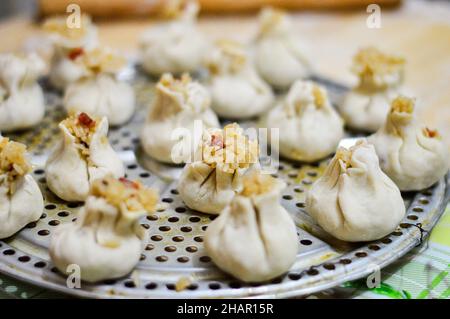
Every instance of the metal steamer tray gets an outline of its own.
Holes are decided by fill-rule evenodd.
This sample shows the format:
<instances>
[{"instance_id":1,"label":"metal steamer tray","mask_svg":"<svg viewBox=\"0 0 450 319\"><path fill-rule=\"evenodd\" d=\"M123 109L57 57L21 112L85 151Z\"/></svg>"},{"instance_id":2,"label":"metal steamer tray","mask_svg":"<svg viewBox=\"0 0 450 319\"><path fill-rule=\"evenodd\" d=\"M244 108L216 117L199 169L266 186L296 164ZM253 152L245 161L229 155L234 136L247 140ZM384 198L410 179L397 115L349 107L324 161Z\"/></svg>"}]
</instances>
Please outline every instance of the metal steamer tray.
<instances>
[{"instance_id":1,"label":"metal steamer tray","mask_svg":"<svg viewBox=\"0 0 450 319\"><path fill-rule=\"evenodd\" d=\"M46 188L44 166L47 155L60 135L57 125L65 116L61 103L61 95L46 88L48 108L46 117L38 127L31 131L8 135L13 139L27 144L35 167L33 176L39 183L45 198L45 209L39 221L29 224L15 236L0 242L0 271L23 281L77 296L103 298L223 298L257 297L276 298L302 296L336 286L350 280L361 278L391 263L420 243L436 223L443 212L449 196L448 186L450 178L446 177L430 188L417 193L403 193L407 209L404 219L393 233L377 241L357 244L341 242L328 235L309 217L304 208L305 193L311 185L322 173L329 159L313 165L305 165L281 160L278 172L272 176L285 180L288 185L281 197L282 205L289 211L297 225L300 247L295 263L286 275L262 284L244 284L221 272L211 261L203 247L203 237L206 229L214 217L190 210L184 205L177 192L177 181L181 167L163 165L143 156L139 148L139 132L145 117L145 109L152 97L154 81L147 78L133 67L122 76L132 82L136 89L139 107L132 121L123 127L110 129L109 140L125 163L128 179L140 179L144 184L160 189L161 201L167 203L167 208L143 219L140 224L149 231L139 264L128 277L94 284L82 283L81 288L68 288L65 277L56 270L49 257L48 248L52 232L62 224L75 222L81 204L66 203L57 198ZM346 89L329 81L313 78L328 88L331 98L335 101Z\"/></svg>"}]
</instances>

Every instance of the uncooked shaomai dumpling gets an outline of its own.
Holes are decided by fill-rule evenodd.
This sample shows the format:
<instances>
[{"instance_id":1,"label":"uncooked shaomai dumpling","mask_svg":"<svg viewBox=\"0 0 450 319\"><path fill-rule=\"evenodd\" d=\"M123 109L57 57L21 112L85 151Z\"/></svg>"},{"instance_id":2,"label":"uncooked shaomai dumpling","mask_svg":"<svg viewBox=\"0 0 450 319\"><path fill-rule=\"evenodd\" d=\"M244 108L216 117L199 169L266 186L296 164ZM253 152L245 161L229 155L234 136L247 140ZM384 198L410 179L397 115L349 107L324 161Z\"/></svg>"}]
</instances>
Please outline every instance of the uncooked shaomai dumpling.
<instances>
[{"instance_id":1,"label":"uncooked shaomai dumpling","mask_svg":"<svg viewBox=\"0 0 450 319\"><path fill-rule=\"evenodd\" d=\"M199 7L196 1L171 0L166 3L164 13L168 21L152 26L149 30L145 32L141 40L142 64L145 71L152 75L158 76L166 72L177 74L185 72L194 72L200 67L203 59L208 48L208 43L203 35L198 29L196 23L196 19L199 9Z\"/></svg>"},{"instance_id":2,"label":"uncooked shaomai dumpling","mask_svg":"<svg viewBox=\"0 0 450 319\"><path fill-rule=\"evenodd\" d=\"M281 89L287 89L297 80L306 78L310 73L310 68L308 60L305 53L307 49L303 46L298 38L294 35L292 23L289 18L284 12L270 8L265 8L261 11L259 33L256 40L255 55L255 62L257 70L266 82L275 87Z\"/></svg>"},{"instance_id":3,"label":"uncooked shaomai dumpling","mask_svg":"<svg viewBox=\"0 0 450 319\"><path fill-rule=\"evenodd\" d=\"M81 210L76 222L63 225L57 228L52 237L49 250L52 261L62 273L66 273L68 265L77 264L80 268L81 279L88 282L97 282L102 280L118 278L130 273L139 261L143 249L144 231L139 222L140 218L155 211L158 200L158 195L156 191L147 188L139 183L122 179L118 180L111 177L105 177L94 182L85 205Z\"/></svg>"},{"instance_id":4,"label":"uncooked shaomai dumpling","mask_svg":"<svg viewBox=\"0 0 450 319\"><path fill-rule=\"evenodd\" d=\"M219 214L225 207L242 188L242 179L258 161L259 150L257 141L251 140L245 135L242 129L236 123L225 126L223 130L219 129L210 129L205 131L202 138L202 142L199 148L199 159L185 166L178 185L178 190L182 199L189 208L205 213L214 214Z\"/></svg>"},{"instance_id":5,"label":"uncooked shaomai dumpling","mask_svg":"<svg viewBox=\"0 0 450 319\"><path fill-rule=\"evenodd\" d=\"M186 162L195 151L201 137L202 132L202 128L219 127L219 123L216 114L210 109L211 99L209 93L200 83L193 81L188 74L184 74L180 79L176 79L170 74L164 74L156 86L155 98L150 107L147 119L141 135L141 140L142 146L147 155L159 161L167 163L179 163ZM199 127L199 132L195 132L198 125Z\"/></svg>"},{"instance_id":6,"label":"uncooked shaomai dumpling","mask_svg":"<svg viewBox=\"0 0 450 319\"><path fill-rule=\"evenodd\" d=\"M266 111L272 104L274 100L274 95L269 85L263 81L256 71L247 52L239 43L228 40L222 40L217 42L216 46L208 58L206 63L210 74L208 85L212 98L212 108L219 116L230 119L244 119L254 117L259 115Z\"/></svg>"},{"instance_id":7,"label":"uncooked shaomai dumpling","mask_svg":"<svg viewBox=\"0 0 450 319\"><path fill-rule=\"evenodd\" d=\"M255 172L244 177L243 189L208 227L205 236L205 247L206 251L216 265L224 271L245 282L260 282L269 280L277 277L288 271L294 262L299 248L297 232L295 225L289 214L280 203L280 192L285 187L284 183L270 176Z\"/></svg>"},{"instance_id":8,"label":"uncooked shaomai dumpling","mask_svg":"<svg viewBox=\"0 0 450 319\"><path fill-rule=\"evenodd\" d=\"M404 59L396 56L386 54L372 47L361 49L354 58L353 70L359 77L359 84L346 95L343 101L339 106L339 111L345 122L348 127L359 130L369 132L374 132L380 128L383 124L389 111L391 101L403 91L402 85L403 83L404 63Z\"/></svg>"},{"instance_id":9,"label":"uncooked shaomai dumpling","mask_svg":"<svg viewBox=\"0 0 450 319\"><path fill-rule=\"evenodd\" d=\"M97 179L112 175L117 178L124 176L124 166L118 155L111 147L108 140L108 122L106 118L94 118L85 113L80 113L71 116L58 125L62 133L62 139L48 159L46 165L46 176L47 184L51 191L64 200L72 202L83 201L87 198L92 183Z\"/></svg>"},{"instance_id":10,"label":"uncooked shaomai dumpling","mask_svg":"<svg viewBox=\"0 0 450 319\"><path fill-rule=\"evenodd\" d=\"M306 210L324 230L340 240L352 242L370 241L382 238L395 230L405 214L405 206L399 190L393 181L381 170L374 146L361 139L358 143L349 149L340 148L329 164L323 175L315 182L307 193L306 200Z\"/></svg>"},{"instance_id":11,"label":"uncooked shaomai dumpling","mask_svg":"<svg viewBox=\"0 0 450 319\"><path fill-rule=\"evenodd\" d=\"M393 101L386 122L382 128L367 140L373 144L380 159L380 165L382 169L397 185L403 191L415 191L427 188L435 183L446 174L449 168L449 160L450 158L447 146L437 131L429 129L419 124L414 114L414 100L403 96L400 96Z\"/></svg>"},{"instance_id":12,"label":"uncooked shaomai dumpling","mask_svg":"<svg viewBox=\"0 0 450 319\"><path fill-rule=\"evenodd\" d=\"M38 220L43 213L44 205L42 193L38 185L29 173L32 168L26 156L26 146L20 143L14 142L4 137L0 137L0 239L10 237L31 222Z\"/></svg>"},{"instance_id":13,"label":"uncooked shaomai dumpling","mask_svg":"<svg viewBox=\"0 0 450 319\"><path fill-rule=\"evenodd\" d=\"M334 153L339 142L344 135L343 122L329 101L326 90L322 87L312 82L299 80L294 83L291 88L285 99L269 112L262 120L262 126L279 129L279 146L272 143L272 147L278 150L281 155L290 159L307 162L313 162L326 157Z\"/></svg>"}]
</instances>

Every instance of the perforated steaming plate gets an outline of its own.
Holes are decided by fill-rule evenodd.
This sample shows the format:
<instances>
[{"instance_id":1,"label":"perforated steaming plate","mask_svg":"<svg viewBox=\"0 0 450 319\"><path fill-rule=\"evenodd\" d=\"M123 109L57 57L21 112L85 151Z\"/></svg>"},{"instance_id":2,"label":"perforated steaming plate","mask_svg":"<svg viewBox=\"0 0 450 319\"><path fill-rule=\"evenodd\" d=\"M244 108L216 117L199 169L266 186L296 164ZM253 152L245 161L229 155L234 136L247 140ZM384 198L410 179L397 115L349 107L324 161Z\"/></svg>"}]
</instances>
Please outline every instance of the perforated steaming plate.
<instances>
[{"instance_id":1,"label":"perforated steaming plate","mask_svg":"<svg viewBox=\"0 0 450 319\"><path fill-rule=\"evenodd\" d=\"M288 185L282 195L281 201L292 216L297 226L301 246L294 265L286 275L263 284L245 284L235 280L214 266L203 249L203 234L214 217L191 211L182 202L176 189L176 183L181 167L163 165L145 157L139 149L139 132L145 117L144 105L151 99L152 86L145 78L131 71L126 75L133 79L140 107L132 121L125 126L110 131L110 141L127 166L127 177L131 179L141 179L145 185L159 188L163 202L167 203L167 208L141 220L142 227L148 230L147 242L139 263L136 268L128 277L95 284L82 283L81 289L67 288L65 277L57 272L49 258L48 251L49 241L53 230L65 223L70 223L76 220L80 205L63 202L50 193L46 186L44 166L47 155L60 135L56 124L65 117L58 94L47 90L48 111L45 120L34 130L8 136L28 145L36 168L33 173L43 192L46 206L41 220L29 224L15 236L0 242L0 271L24 281L77 296L104 298L195 298L252 297L280 298L306 295L341 284L346 281L364 277L394 261L418 244L440 217L448 200L448 179L443 179L431 188L418 193L403 194L408 212L396 231L380 240L364 244L350 244L333 239L317 226L304 210L305 192L322 173L329 159L314 165L303 165L281 161L278 172L272 176L284 179ZM326 81L320 81L329 89L331 97L335 100L344 88Z\"/></svg>"}]
</instances>

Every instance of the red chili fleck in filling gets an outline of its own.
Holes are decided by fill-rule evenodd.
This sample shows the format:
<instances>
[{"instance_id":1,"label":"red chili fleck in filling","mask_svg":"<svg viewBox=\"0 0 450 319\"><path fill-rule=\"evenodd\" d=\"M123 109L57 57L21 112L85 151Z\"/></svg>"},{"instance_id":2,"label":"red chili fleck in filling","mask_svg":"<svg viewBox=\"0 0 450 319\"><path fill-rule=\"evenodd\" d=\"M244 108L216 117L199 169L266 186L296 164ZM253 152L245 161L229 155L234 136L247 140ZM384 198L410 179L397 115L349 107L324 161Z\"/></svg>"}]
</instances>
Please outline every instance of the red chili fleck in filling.
<instances>
[{"instance_id":1,"label":"red chili fleck in filling","mask_svg":"<svg viewBox=\"0 0 450 319\"><path fill-rule=\"evenodd\" d=\"M126 187L134 188L135 189L139 189L139 184L138 184L135 182L134 182L122 177L123 178L119 178L119 181L123 183Z\"/></svg>"},{"instance_id":2,"label":"red chili fleck in filling","mask_svg":"<svg viewBox=\"0 0 450 319\"><path fill-rule=\"evenodd\" d=\"M74 60L76 59L80 56L84 54L84 52L83 48L73 48L68 54L68 56L70 60Z\"/></svg>"},{"instance_id":3,"label":"red chili fleck in filling","mask_svg":"<svg viewBox=\"0 0 450 319\"><path fill-rule=\"evenodd\" d=\"M91 128L95 127L96 122L88 115L87 114L83 112L84 113L80 113L78 117L78 122L82 125L86 127Z\"/></svg>"},{"instance_id":4,"label":"red chili fleck in filling","mask_svg":"<svg viewBox=\"0 0 450 319\"><path fill-rule=\"evenodd\" d=\"M211 145L214 146L219 146L221 148L225 147L224 146L224 144L221 136L217 135L212 135L211 138Z\"/></svg>"}]
</instances>

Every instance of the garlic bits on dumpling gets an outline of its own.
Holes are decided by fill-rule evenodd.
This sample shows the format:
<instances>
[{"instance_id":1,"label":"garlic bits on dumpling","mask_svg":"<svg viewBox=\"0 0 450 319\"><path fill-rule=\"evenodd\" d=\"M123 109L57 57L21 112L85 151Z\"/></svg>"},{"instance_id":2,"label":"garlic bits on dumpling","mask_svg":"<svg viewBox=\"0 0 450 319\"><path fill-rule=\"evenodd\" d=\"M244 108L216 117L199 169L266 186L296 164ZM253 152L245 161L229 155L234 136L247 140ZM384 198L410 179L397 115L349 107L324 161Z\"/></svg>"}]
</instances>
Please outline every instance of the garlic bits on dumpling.
<instances>
[{"instance_id":1,"label":"garlic bits on dumpling","mask_svg":"<svg viewBox=\"0 0 450 319\"><path fill-rule=\"evenodd\" d=\"M282 156L290 159L307 162L313 162L326 157L334 153L340 140L343 138L344 132L342 120L330 103L326 89L310 81L303 81L299 80L294 83L285 98L262 118L261 125L270 128L279 128L279 146L272 143L272 147L278 150Z\"/></svg>"},{"instance_id":2,"label":"garlic bits on dumpling","mask_svg":"<svg viewBox=\"0 0 450 319\"><path fill-rule=\"evenodd\" d=\"M419 124L414 112L414 100L403 96L400 96L392 101L391 108L384 125L374 134L368 138L368 141L373 144L380 159L380 165L382 169L397 185L403 191L415 191L427 188L435 183L446 174L449 168L449 155L448 148L437 131L429 129Z\"/></svg>"},{"instance_id":3,"label":"garlic bits on dumpling","mask_svg":"<svg viewBox=\"0 0 450 319\"><path fill-rule=\"evenodd\" d=\"M27 158L26 149L26 145L12 141L4 137L0 137L0 239L10 237L31 222L38 220L42 214L44 207L43 197L39 186L30 174L32 168Z\"/></svg>"},{"instance_id":4,"label":"garlic bits on dumpling","mask_svg":"<svg viewBox=\"0 0 450 319\"><path fill-rule=\"evenodd\" d=\"M351 242L370 241L380 239L395 230L405 214L405 206L399 190L393 181L382 171L373 145L368 144L366 140L361 140L349 149L339 148L323 174L312 186L306 195L306 209L309 215L327 232L338 239Z\"/></svg>"},{"instance_id":5,"label":"garlic bits on dumpling","mask_svg":"<svg viewBox=\"0 0 450 319\"><path fill-rule=\"evenodd\" d=\"M277 277L288 271L294 262L299 248L297 230L292 218L280 203L280 192L286 186L283 182L268 175L261 175L258 171L244 177L242 190L210 225L208 225L204 240L206 252L220 269L245 282L260 282L269 280Z\"/></svg>"},{"instance_id":6,"label":"garlic bits on dumpling","mask_svg":"<svg viewBox=\"0 0 450 319\"><path fill-rule=\"evenodd\" d=\"M167 21L157 24L153 26L143 34L140 43L143 69L150 74L155 76L159 76L166 72L177 74L185 72L193 72L198 70L207 51L208 47L208 42L202 33L198 30L196 18L200 7L196 1L184 0L170 0L165 3L163 14Z\"/></svg>"},{"instance_id":7,"label":"garlic bits on dumpling","mask_svg":"<svg viewBox=\"0 0 450 319\"><path fill-rule=\"evenodd\" d=\"M134 113L135 107L135 96L133 88L130 84L117 79L117 73L125 66L126 60L120 55L110 49L101 47L83 52L75 62L83 66L85 71L85 75L68 86L64 95L64 106L69 114L77 112L85 112L98 117L107 117L109 123L114 126L121 125L129 121Z\"/></svg>"},{"instance_id":8,"label":"garlic bits on dumpling","mask_svg":"<svg viewBox=\"0 0 450 319\"><path fill-rule=\"evenodd\" d=\"M404 59L400 57L386 54L373 47L369 47L359 51L354 58L352 71L359 77L359 84L348 93L337 107L347 126L353 129L369 132L376 132L383 124L390 109L390 102L402 92L403 77L404 69Z\"/></svg>"},{"instance_id":9,"label":"garlic bits on dumpling","mask_svg":"<svg viewBox=\"0 0 450 319\"><path fill-rule=\"evenodd\" d=\"M176 79L170 74L164 74L156 86L156 90L155 97L149 108L147 119L141 134L141 142L143 149L147 155L161 162L178 164L184 162L192 157L200 140L202 132L202 128L219 127L219 123L216 115L210 108L211 100L210 95L206 89L199 83L192 80L188 74L183 74L180 79ZM200 128L198 134L196 131L197 123Z\"/></svg>"},{"instance_id":10,"label":"garlic bits on dumpling","mask_svg":"<svg viewBox=\"0 0 450 319\"><path fill-rule=\"evenodd\" d=\"M234 123L225 126L223 129L208 129L203 133L202 140L198 150L199 156L194 162L186 164L184 168L177 188L182 199L189 208L205 213L214 214L219 214L225 207L242 188L242 179L258 162L258 157L259 153L258 142L244 135L243 129L238 124Z\"/></svg>"},{"instance_id":11,"label":"garlic bits on dumpling","mask_svg":"<svg viewBox=\"0 0 450 319\"><path fill-rule=\"evenodd\" d=\"M23 55L6 53L0 55L0 131L7 132L30 128L36 125L43 119L45 112L45 104L43 91L37 81L39 77L43 74L45 67L44 62L35 54Z\"/></svg>"},{"instance_id":12,"label":"garlic bits on dumpling","mask_svg":"<svg viewBox=\"0 0 450 319\"><path fill-rule=\"evenodd\" d=\"M88 282L97 282L102 280L118 278L130 273L139 261L143 248L143 243L145 232L139 222L140 218L155 211L158 201L158 193L154 190L145 187L138 182L130 181L122 178L118 180L109 176L93 182L89 195L84 206L81 210L76 222L62 225L54 231L49 248L51 258L56 267L65 275L68 265L75 264L79 266L81 279Z\"/></svg>"},{"instance_id":13,"label":"garlic bits on dumpling","mask_svg":"<svg viewBox=\"0 0 450 319\"><path fill-rule=\"evenodd\" d=\"M72 28L68 23L68 18L64 16L60 16L48 18L43 24L43 30L48 34L53 45L53 56L51 62L49 77L50 83L55 87L59 89L65 89L67 85L78 80L85 75L85 70L83 66L76 62L84 51L92 49L98 45L97 29L88 15L82 15L79 21L80 25Z\"/></svg>"},{"instance_id":14,"label":"garlic bits on dumpling","mask_svg":"<svg viewBox=\"0 0 450 319\"><path fill-rule=\"evenodd\" d=\"M67 118L59 124L59 128L62 134L62 139L49 157L46 164L46 179L49 189L55 194L62 199L71 202L84 201L88 195L90 187L95 180L106 176L111 175L117 178L124 176L124 166L118 155L113 149L109 143L107 135L108 133L108 121L106 117L100 118L92 117L85 113L77 113Z\"/></svg>"},{"instance_id":15,"label":"garlic bits on dumpling","mask_svg":"<svg viewBox=\"0 0 450 319\"><path fill-rule=\"evenodd\" d=\"M266 111L272 104L274 100L274 96L270 87L258 74L255 69L245 48L239 43L229 40L219 40L211 53L207 59L206 63L209 70L209 74L208 87L211 93L212 99L212 109L221 117L232 119L244 119L254 117L259 115Z\"/></svg>"},{"instance_id":16,"label":"garlic bits on dumpling","mask_svg":"<svg viewBox=\"0 0 450 319\"><path fill-rule=\"evenodd\" d=\"M259 32L255 42L255 61L256 67L259 73L267 83L279 89L287 89L297 80L303 79L309 76L310 72L310 67L306 53L307 49L302 45L301 40L297 38L293 31L292 23L288 15L282 11L271 8L263 8L260 14L259 21Z\"/></svg>"}]
</instances>

